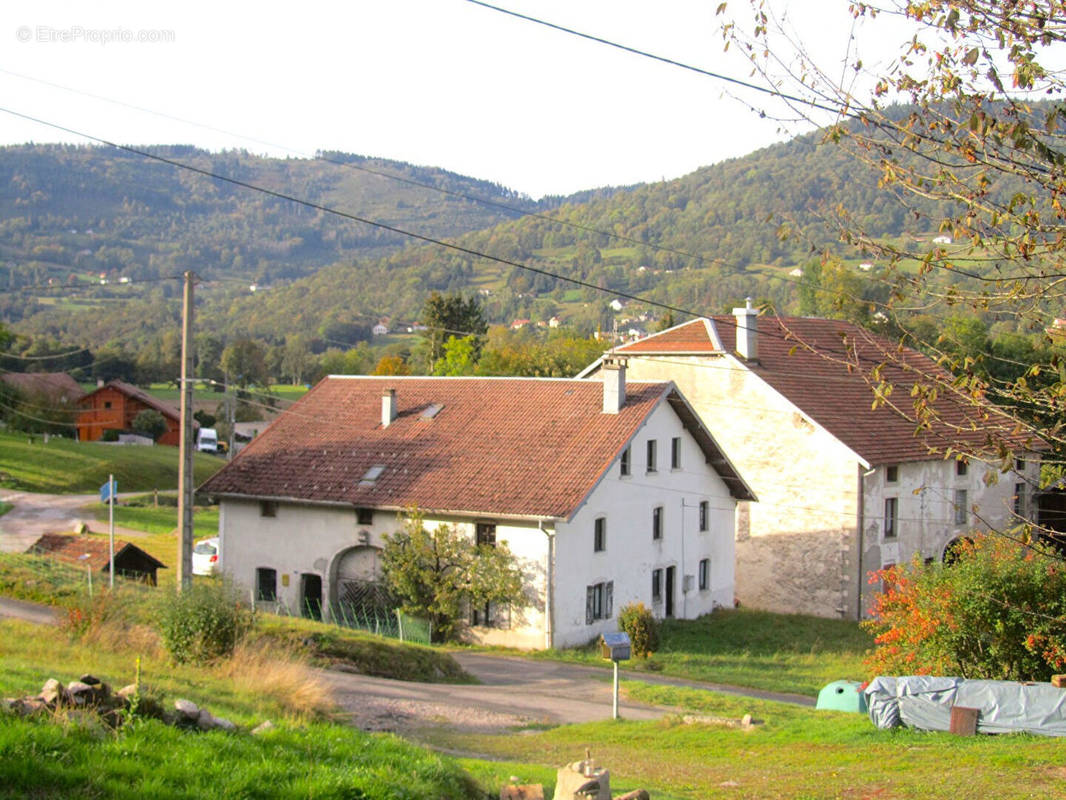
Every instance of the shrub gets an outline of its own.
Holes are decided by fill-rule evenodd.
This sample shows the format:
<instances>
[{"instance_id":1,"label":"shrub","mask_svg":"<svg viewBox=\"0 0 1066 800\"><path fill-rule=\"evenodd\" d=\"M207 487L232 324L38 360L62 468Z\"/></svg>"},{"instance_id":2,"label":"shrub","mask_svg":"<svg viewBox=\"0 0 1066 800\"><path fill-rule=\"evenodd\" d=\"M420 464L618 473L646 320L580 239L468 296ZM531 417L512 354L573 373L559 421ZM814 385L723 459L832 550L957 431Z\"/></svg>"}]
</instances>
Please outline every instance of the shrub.
<instances>
[{"instance_id":1,"label":"shrub","mask_svg":"<svg viewBox=\"0 0 1066 800\"><path fill-rule=\"evenodd\" d=\"M106 442L115 442L119 441L120 431L116 429L106 429L102 432L101 441Z\"/></svg>"},{"instance_id":2,"label":"shrub","mask_svg":"<svg viewBox=\"0 0 1066 800\"><path fill-rule=\"evenodd\" d=\"M144 409L137 414L132 423L132 427L135 432L155 440L157 439L167 431L167 424L165 419L161 413L153 409Z\"/></svg>"},{"instance_id":3,"label":"shrub","mask_svg":"<svg viewBox=\"0 0 1066 800\"><path fill-rule=\"evenodd\" d=\"M925 565L919 559L871 574L871 582L883 581L884 590L875 596L874 617L863 625L875 633L876 648L865 663L876 674L937 674L976 678L1028 681L1045 681L1066 668L1066 567L1057 551L1040 545L1026 547L1002 536L986 535L960 545L954 563Z\"/></svg>"},{"instance_id":4,"label":"shrub","mask_svg":"<svg viewBox=\"0 0 1066 800\"><path fill-rule=\"evenodd\" d=\"M251 628L254 622L252 610L242 603L233 585L225 581L195 584L190 588L163 601L159 620L160 630L165 647L176 662L207 662L231 655L236 646Z\"/></svg>"},{"instance_id":5,"label":"shrub","mask_svg":"<svg viewBox=\"0 0 1066 800\"><path fill-rule=\"evenodd\" d=\"M619 616L619 628L629 635L633 653L639 657L647 657L659 648L659 626L651 611L640 602L628 604L621 609Z\"/></svg>"}]
</instances>

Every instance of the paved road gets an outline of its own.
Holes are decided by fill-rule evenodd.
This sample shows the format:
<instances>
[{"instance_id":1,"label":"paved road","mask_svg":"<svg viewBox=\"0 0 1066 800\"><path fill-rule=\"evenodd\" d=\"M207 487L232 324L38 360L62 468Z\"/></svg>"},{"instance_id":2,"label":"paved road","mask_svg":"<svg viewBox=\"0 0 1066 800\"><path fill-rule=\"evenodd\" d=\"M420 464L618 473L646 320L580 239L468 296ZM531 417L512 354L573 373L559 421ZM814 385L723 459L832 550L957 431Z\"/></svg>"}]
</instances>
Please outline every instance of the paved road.
<instances>
[{"instance_id":1,"label":"paved road","mask_svg":"<svg viewBox=\"0 0 1066 800\"><path fill-rule=\"evenodd\" d=\"M94 532L108 532L107 521L96 521L91 513L84 513L85 507L99 502L99 494L73 495L52 495L6 490L0 490L0 499L13 504L14 508L0 518L0 552L24 552L37 541L42 534L54 532L71 532L79 522L85 522ZM116 535L126 539L144 537L143 532L115 526Z\"/></svg>"},{"instance_id":2,"label":"paved road","mask_svg":"<svg viewBox=\"0 0 1066 800\"><path fill-rule=\"evenodd\" d=\"M17 600L12 598L0 597L0 618L16 618L23 619L36 624L54 624L58 622L60 612L49 606Z\"/></svg>"}]
</instances>

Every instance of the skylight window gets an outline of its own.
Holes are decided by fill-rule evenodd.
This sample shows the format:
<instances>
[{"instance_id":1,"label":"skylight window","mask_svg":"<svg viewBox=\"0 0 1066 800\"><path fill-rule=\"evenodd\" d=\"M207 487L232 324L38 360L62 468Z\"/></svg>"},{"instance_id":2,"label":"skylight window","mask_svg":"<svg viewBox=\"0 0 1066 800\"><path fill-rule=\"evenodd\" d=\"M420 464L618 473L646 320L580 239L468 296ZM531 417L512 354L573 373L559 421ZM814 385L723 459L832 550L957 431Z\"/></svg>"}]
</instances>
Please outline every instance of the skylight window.
<instances>
[{"instance_id":1,"label":"skylight window","mask_svg":"<svg viewBox=\"0 0 1066 800\"><path fill-rule=\"evenodd\" d=\"M431 404L422 412L421 419L426 421L434 419L443 408L443 404Z\"/></svg>"},{"instance_id":2,"label":"skylight window","mask_svg":"<svg viewBox=\"0 0 1066 800\"><path fill-rule=\"evenodd\" d=\"M383 473L385 469L385 465L375 465L370 467L359 482L359 487L373 486L377 480Z\"/></svg>"}]
</instances>

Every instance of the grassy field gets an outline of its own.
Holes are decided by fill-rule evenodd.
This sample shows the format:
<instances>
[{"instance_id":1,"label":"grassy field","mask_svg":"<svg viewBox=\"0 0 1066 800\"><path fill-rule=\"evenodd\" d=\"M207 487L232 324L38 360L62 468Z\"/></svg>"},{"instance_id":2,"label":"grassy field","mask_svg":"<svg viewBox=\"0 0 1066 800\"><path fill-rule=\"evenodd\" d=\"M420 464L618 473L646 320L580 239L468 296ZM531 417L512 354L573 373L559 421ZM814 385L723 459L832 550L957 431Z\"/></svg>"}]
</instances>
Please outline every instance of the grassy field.
<instances>
[{"instance_id":1,"label":"grassy field","mask_svg":"<svg viewBox=\"0 0 1066 800\"><path fill-rule=\"evenodd\" d=\"M276 649L239 654L231 661L208 667L173 665L157 656L149 642L136 629L119 638L72 641L63 631L0 620L0 696L16 696L36 691L48 676L67 682L87 671L118 686L133 681L135 656L146 651L142 672L143 690L169 704L177 697L185 697L246 728L270 718L278 729L261 736L216 732L184 732L154 720L140 720L117 734L105 732L82 719L64 715L29 721L0 711L0 798L201 798L205 797L260 798L484 798L472 779L455 762L388 735L371 735L327 721L328 699L312 673Z\"/></svg>"},{"instance_id":2,"label":"grassy field","mask_svg":"<svg viewBox=\"0 0 1066 800\"><path fill-rule=\"evenodd\" d=\"M744 609L719 611L694 621L667 621L662 628L662 646L650 659L632 659L624 665L625 669L650 672L697 680L815 696L825 684L838 679L862 680L868 677L862 663L865 652L872 647L872 639L854 622L799 615L783 615ZM598 646L569 650L540 652L534 656L610 667L600 656Z\"/></svg>"},{"instance_id":3,"label":"grassy field","mask_svg":"<svg viewBox=\"0 0 1066 800\"><path fill-rule=\"evenodd\" d=\"M165 446L146 447L113 445L90 442L77 442L67 439L52 437L46 445L40 436L28 437L24 434L0 433L0 487L25 491L55 494L73 494L97 492L112 473L116 478L120 492L176 489L178 482L178 448ZM195 479L198 485L223 466L225 462L216 456L196 454L194 463Z\"/></svg>"},{"instance_id":4,"label":"grassy field","mask_svg":"<svg viewBox=\"0 0 1066 800\"><path fill-rule=\"evenodd\" d=\"M628 695L634 699L671 705L711 720L700 722L679 715L656 721L613 721L564 727L516 736L465 736L439 733L429 739L437 746L483 755L461 762L487 786L505 782L510 774L539 781L554 779L554 770L544 768L581 758L588 746L599 763L610 768L612 789L643 787L655 798L918 798L1051 798L1066 795L1066 770L1061 765L1061 741L1027 735L966 737L902 730L878 731L864 715L817 711L789 705L744 699L695 690L637 685L628 687ZM726 724L748 713L761 723L747 729Z\"/></svg>"},{"instance_id":5,"label":"grassy field","mask_svg":"<svg viewBox=\"0 0 1066 800\"><path fill-rule=\"evenodd\" d=\"M160 506L154 506L150 494L139 498L123 499L121 504L116 504L114 512L116 526L124 527L149 533L171 533L177 530L177 515L176 500L173 496L161 497ZM219 510L217 506L197 506L194 510L194 537L198 539L218 535ZM105 524L109 518L109 509L107 503L94 503L90 508L95 519Z\"/></svg>"}]
</instances>

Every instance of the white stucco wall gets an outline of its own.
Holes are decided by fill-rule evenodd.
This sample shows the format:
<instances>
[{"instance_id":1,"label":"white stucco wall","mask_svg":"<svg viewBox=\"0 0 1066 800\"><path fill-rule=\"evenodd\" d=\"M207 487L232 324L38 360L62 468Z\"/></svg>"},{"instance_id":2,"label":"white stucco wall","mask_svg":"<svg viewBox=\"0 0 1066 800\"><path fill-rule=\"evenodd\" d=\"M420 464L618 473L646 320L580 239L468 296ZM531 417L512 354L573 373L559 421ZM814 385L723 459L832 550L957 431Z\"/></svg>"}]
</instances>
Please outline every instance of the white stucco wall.
<instances>
[{"instance_id":1,"label":"white stucco wall","mask_svg":"<svg viewBox=\"0 0 1066 800\"><path fill-rule=\"evenodd\" d=\"M736 599L743 605L781 612L809 613L824 616L848 616L857 601L856 530L858 515L858 457L732 356L630 356L627 371L631 380L674 380L759 499L759 503L742 503L736 517Z\"/></svg>"},{"instance_id":2,"label":"white stucco wall","mask_svg":"<svg viewBox=\"0 0 1066 800\"><path fill-rule=\"evenodd\" d=\"M652 600L652 570L662 569L665 594L665 570L674 566L676 575L673 616L692 619L723 605L732 607L734 587L734 536L735 503L723 481L706 461L697 444L669 406L661 404L631 442L630 476L622 477L617 459L590 497L570 521L557 525L555 567L555 644L558 648L583 644L605 632L616 631L618 613L627 603L641 601L659 617L666 616L665 596L659 603ZM613 582L612 616L586 624L586 586ZM594 553L594 529L597 516L606 519L606 550ZM710 558L710 581L707 590L698 590L698 563L703 558ZM652 512L657 505L663 507L663 534L659 541L652 538ZM647 440L657 440L657 471L649 474L646 469ZM671 470L671 439L681 438L681 467ZM708 502L708 532L698 531L700 501ZM692 586L685 591L685 575L692 576Z\"/></svg>"},{"instance_id":3,"label":"white stucco wall","mask_svg":"<svg viewBox=\"0 0 1066 800\"><path fill-rule=\"evenodd\" d=\"M1021 487L1022 513L1033 513L1032 487L1039 485L1039 458L1033 455L1003 472L999 466L970 461L964 475L959 475L958 463L953 459L898 464L895 482L888 481L888 467L881 466L863 476L864 495L863 516L863 574L894 564L908 562L915 557L943 561L946 550L953 541L982 531L1007 530L1020 522L1013 513L1017 490ZM895 537L885 537L885 500L895 497L897 505L897 533ZM965 521L956 521L956 490L966 490ZM870 607L872 593L881 587L864 583L863 612Z\"/></svg>"}]
</instances>

